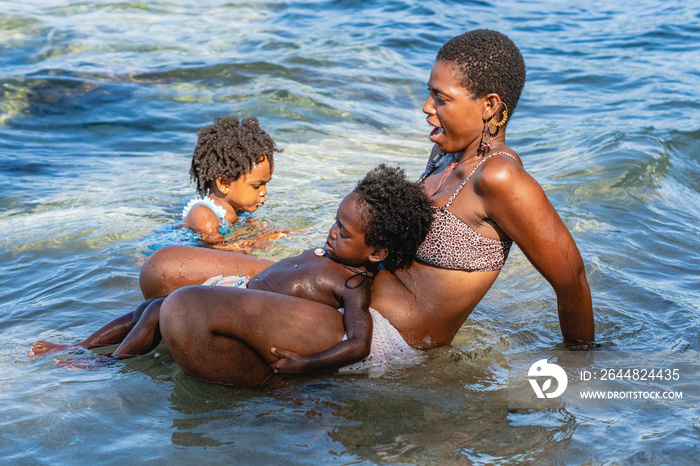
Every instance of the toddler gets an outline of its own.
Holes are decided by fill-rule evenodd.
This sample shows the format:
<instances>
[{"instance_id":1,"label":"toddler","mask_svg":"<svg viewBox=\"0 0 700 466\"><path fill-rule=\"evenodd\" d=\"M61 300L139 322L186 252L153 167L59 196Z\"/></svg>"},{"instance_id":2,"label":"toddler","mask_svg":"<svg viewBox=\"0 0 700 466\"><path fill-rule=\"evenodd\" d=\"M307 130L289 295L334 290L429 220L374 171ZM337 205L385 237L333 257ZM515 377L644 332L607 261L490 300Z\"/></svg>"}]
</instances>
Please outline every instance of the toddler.
<instances>
[{"instance_id":1,"label":"toddler","mask_svg":"<svg viewBox=\"0 0 700 466\"><path fill-rule=\"evenodd\" d=\"M190 171L191 179L195 181L199 197L191 200L183 210L183 224L199 234L203 242L212 245L220 245L230 227L238 222L242 212L254 212L265 203L267 194L266 185L271 178L274 168L273 153L279 151L271 137L260 128L258 121L255 117L244 118L240 123L236 117L221 117L214 120L214 124L203 128L199 132L198 141L194 151ZM247 244L231 243L227 249L243 250ZM266 239L278 232L263 231L263 235Z\"/></svg>"}]
</instances>

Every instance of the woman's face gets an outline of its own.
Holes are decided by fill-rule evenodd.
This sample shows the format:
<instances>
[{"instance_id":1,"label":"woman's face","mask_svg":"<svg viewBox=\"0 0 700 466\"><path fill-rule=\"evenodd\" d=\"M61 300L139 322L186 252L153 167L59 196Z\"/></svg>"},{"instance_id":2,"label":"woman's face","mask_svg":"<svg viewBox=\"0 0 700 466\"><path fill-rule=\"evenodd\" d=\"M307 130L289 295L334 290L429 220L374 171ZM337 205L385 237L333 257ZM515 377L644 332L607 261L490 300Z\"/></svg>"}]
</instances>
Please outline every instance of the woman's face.
<instances>
[{"instance_id":1,"label":"woman's face","mask_svg":"<svg viewBox=\"0 0 700 466\"><path fill-rule=\"evenodd\" d=\"M433 65L428 83L430 94L422 109L427 115L426 121L435 128L430 134L430 140L435 143L441 152L452 153L464 151L466 156L476 152L479 146L484 123L484 113L487 109L487 99L473 99L473 94L460 84L459 73L458 69L450 62L438 60Z\"/></svg>"}]
</instances>

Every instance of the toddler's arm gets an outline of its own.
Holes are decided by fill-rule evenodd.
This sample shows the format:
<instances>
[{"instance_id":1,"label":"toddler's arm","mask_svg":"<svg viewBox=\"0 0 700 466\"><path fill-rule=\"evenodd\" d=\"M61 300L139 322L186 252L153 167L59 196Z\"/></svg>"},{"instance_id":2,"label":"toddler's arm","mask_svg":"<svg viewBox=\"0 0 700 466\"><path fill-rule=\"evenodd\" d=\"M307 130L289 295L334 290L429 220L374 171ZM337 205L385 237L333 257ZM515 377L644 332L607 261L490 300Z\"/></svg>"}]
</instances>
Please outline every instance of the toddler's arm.
<instances>
[{"instance_id":1,"label":"toddler's arm","mask_svg":"<svg viewBox=\"0 0 700 466\"><path fill-rule=\"evenodd\" d=\"M212 246L213 248L217 249L243 253L248 253L269 247L273 244L272 240L281 238L291 233L289 230L274 229L263 229L254 224L256 227L256 231L253 237L248 233L241 235L231 237L227 236L226 241Z\"/></svg>"},{"instance_id":2,"label":"toddler's arm","mask_svg":"<svg viewBox=\"0 0 700 466\"><path fill-rule=\"evenodd\" d=\"M344 318L347 339L322 352L304 356L288 351L273 347L270 352L281 359L269 365L274 370L285 373L299 373L323 370L336 370L341 367L354 363L369 355L371 347L372 319L369 312L370 292L369 286L363 286L358 289L347 289L346 295L348 295L344 300L345 307Z\"/></svg>"},{"instance_id":3,"label":"toddler's arm","mask_svg":"<svg viewBox=\"0 0 700 466\"><path fill-rule=\"evenodd\" d=\"M274 244L272 240L279 239L288 236L300 234L308 235L315 232L310 227L292 231L275 227L265 220L260 220L253 218L248 218L245 223L253 226L256 230L251 234L249 230L241 234L227 236L225 241L211 246L216 249L224 250L242 253L249 253L269 247Z\"/></svg>"},{"instance_id":4,"label":"toddler's arm","mask_svg":"<svg viewBox=\"0 0 700 466\"><path fill-rule=\"evenodd\" d=\"M183 221L184 225L188 227L197 233L205 243L212 244L217 244L223 242L223 236L219 233L219 228L221 221L219 217L208 207L204 205L195 205L189 212Z\"/></svg>"}]
</instances>

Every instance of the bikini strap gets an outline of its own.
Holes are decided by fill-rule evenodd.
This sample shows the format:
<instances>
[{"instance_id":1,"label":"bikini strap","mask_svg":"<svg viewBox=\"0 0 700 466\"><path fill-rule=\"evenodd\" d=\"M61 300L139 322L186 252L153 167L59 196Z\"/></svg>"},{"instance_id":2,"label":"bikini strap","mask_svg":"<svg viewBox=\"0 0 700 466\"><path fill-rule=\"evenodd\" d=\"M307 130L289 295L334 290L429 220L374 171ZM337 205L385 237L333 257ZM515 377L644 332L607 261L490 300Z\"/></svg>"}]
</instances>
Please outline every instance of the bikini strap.
<instances>
[{"instance_id":1,"label":"bikini strap","mask_svg":"<svg viewBox=\"0 0 700 466\"><path fill-rule=\"evenodd\" d=\"M470 173L463 181L445 204L445 208L450 206L453 201L459 193L479 167L480 165L493 156L501 154L510 156L512 158L517 161L517 159L511 154L507 152L503 151L498 151L500 152L495 152L491 154L480 160Z\"/></svg>"}]
</instances>

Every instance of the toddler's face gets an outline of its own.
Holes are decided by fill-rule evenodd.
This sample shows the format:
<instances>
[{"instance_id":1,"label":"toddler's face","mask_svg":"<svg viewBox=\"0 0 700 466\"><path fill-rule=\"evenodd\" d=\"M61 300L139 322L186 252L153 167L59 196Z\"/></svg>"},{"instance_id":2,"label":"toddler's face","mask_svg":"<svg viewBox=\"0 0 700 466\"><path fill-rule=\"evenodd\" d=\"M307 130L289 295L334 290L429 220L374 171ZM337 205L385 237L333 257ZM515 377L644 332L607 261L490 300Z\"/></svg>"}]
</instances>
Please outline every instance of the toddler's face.
<instances>
[{"instance_id":1,"label":"toddler's face","mask_svg":"<svg viewBox=\"0 0 700 466\"><path fill-rule=\"evenodd\" d=\"M325 248L329 256L348 265L357 266L364 266L369 260L370 255L375 251L365 243L365 233L364 226L361 220L362 211L358 204L358 195L354 192L344 198L339 207L336 216L336 221L330 230L325 244Z\"/></svg>"},{"instance_id":2,"label":"toddler's face","mask_svg":"<svg viewBox=\"0 0 700 466\"><path fill-rule=\"evenodd\" d=\"M229 185L229 189L225 199L236 211L253 212L263 205L266 200L266 185L272 177L272 169L268 159L264 158L251 172L240 177Z\"/></svg>"}]
</instances>

